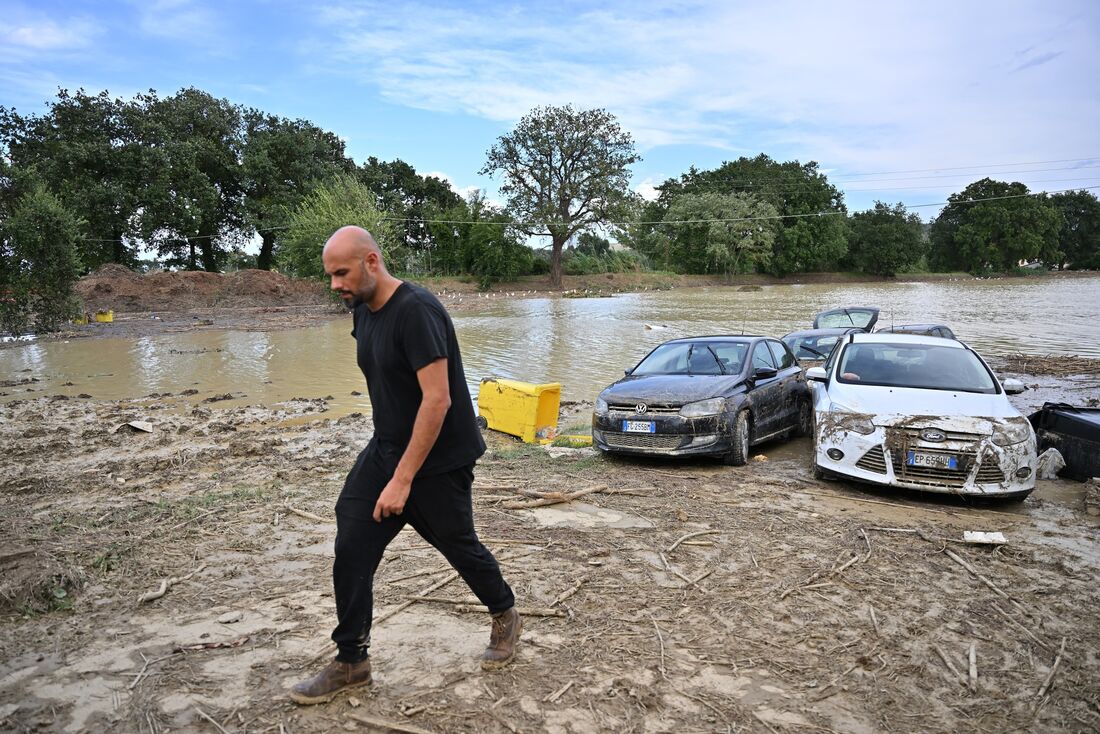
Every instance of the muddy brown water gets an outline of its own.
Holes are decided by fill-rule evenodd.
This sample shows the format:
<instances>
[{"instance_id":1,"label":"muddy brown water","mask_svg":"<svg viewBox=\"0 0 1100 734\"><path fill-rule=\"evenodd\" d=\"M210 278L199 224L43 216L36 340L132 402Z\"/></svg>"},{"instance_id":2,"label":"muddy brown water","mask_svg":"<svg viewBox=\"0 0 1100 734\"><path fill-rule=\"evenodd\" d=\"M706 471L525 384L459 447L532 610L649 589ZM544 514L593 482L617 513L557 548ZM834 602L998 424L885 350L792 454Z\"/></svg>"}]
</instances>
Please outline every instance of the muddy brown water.
<instances>
[{"instance_id":1,"label":"muddy brown water","mask_svg":"<svg viewBox=\"0 0 1100 734\"><path fill-rule=\"evenodd\" d=\"M791 331L810 327L814 312L842 305L876 305L882 309L880 324L923 322L948 323L959 336L987 356L1015 352L1100 357L1100 281L1099 277L1058 280L961 280L944 282L766 286L760 291L742 291L735 287L685 288L601 298L535 298L495 299L454 314L472 394L483 376L509 377L531 382L561 382L564 400L590 400L661 341L681 336L745 332L780 336ZM277 331L202 330L130 339L76 339L66 342L33 342L0 350L0 379L15 381L34 378L37 382L0 388L0 401L58 392L107 400L196 389L196 399L232 392L234 400L225 404L274 403L298 396L333 396L328 405L336 415L370 408L356 363L347 320L339 319L309 327Z\"/></svg>"}]
</instances>

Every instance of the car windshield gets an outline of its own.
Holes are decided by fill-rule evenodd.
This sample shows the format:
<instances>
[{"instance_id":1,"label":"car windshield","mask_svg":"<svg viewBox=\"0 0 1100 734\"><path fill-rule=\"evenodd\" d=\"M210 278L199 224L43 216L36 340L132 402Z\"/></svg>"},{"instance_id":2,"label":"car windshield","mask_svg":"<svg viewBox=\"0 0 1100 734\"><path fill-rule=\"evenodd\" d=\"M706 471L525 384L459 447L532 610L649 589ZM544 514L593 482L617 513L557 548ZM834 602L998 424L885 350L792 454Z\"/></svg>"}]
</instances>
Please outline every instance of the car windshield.
<instances>
[{"instance_id":1,"label":"car windshield","mask_svg":"<svg viewBox=\"0 0 1100 734\"><path fill-rule=\"evenodd\" d=\"M685 375L725 375L740 374L748 347L746 342L677 342L663 344L657 347L631 371L631 376L660 374Z\"/></svg>"},{"instance_id":2,"label":"car windshield","mask_svg":"<svg viewBox=\"0 0 1100 734\"><path fill-rule=\"evenodd\" d=\"M832 328L845 328L849 327L866 328L877 319L878 310L855 308L846 308L821 313L815 318L814 327L819 329Z\"/></svg>"},{"instance_id":3,"label":"car windshield","mask_svg":"<svg viewBox=\"0 0 1100 734\"><path fill-rule=\"evenodd\" d=\"M826 359L833 348L843 335L837 334L829 335L813 335L788 337L783 340L791 349L797 359L804 360L821 360Z\"/></svg>"},{"instance_id":4,"label":"car windshield","mask_svg":"<svg viewBox=\"0 0 1100 734\"><path fill-rule=\"evenodd\" d=\"M845 383L985 393L997 393L997 388L992 375L976 355L967 349L918 344L874 343L853 343L843 351L836 375L839 381Z\"/></svg>"}]
</instances>

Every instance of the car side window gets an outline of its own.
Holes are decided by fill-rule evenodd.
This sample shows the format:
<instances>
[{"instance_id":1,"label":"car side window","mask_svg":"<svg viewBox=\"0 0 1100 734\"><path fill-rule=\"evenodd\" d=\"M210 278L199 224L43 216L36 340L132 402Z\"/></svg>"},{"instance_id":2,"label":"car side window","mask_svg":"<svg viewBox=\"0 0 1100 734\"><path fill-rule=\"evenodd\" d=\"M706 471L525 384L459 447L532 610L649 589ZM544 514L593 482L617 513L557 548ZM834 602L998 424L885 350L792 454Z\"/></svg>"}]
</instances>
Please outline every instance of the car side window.
<instances>
[{"instance_id":1,"label":"car side window","mask_svg":"<svg viewBox=\"0 0 1100 734\"><path fill-rule=\"evenodd\" d=\"M765 342L761 342L756 345L753 352L752 361L752 368L755 372L756 369L776 369L776 367L769 350Z\"/></svg>"},{"instance_id":2,"label":"car side window","mask_svg":"<svg viewBox=\"0 0 1100 734\"><path fill-rule=\"evenodd\" d=\"M779 369L786 369L790 367L795 363L795 359L788 349L782 343L775 341L768 341L767 343L771 351L774 362L777 364Z\"/></svg>"}]
</instances>

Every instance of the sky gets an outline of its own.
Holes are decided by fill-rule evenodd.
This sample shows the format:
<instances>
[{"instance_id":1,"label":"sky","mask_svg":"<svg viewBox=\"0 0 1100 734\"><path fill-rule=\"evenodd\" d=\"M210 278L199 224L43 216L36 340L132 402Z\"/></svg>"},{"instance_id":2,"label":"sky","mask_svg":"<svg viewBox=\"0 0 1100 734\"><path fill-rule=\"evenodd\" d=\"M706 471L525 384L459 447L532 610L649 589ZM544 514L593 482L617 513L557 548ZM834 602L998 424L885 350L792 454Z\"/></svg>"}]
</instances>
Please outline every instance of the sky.
<instances>
[{"instance_id":1,"label":"sky","mask_svg":"<svg viewBox=\"0 0 1100 734\"><path fill-rule=\"evenodd\" d=\"M354 160L402 158L422 173L440 175L461 193L480 187L493 197L499 181L479 174L492 143L535 106L555 104L606 108L634 138L642 160L633 166L632 186L645 196L665 179L759 152L778 160L816 161L855 212L880 201L906 203L927 222L949 195L984 176L1023 182L1036 192L1100 186L1100 4L1094 0L869 2L819 1L616 2L384 2L260 0L137 0L117 2L0 0L0 104L26 114L42 113L61 87L128 97L153 88L163 97L189 86L280 116L306 119L341 136Z\"/></svg>"}]
</instances>

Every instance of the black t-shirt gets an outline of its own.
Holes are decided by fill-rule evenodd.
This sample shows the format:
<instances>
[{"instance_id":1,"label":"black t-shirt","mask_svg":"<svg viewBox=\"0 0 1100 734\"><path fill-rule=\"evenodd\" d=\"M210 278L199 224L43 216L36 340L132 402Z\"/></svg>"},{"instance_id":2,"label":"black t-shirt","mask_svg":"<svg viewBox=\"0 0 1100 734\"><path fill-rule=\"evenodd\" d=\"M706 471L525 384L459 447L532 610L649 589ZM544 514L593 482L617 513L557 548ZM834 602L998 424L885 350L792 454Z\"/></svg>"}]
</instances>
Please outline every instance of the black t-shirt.
<instances>
[{"instance_id":1,"label":"black t-shirt","mask_svg":"<svg viewBox=\"0 0 1100 734\"><path fill-rule=\"evenodd\" d=\"M472 402L466 382L454 326L447 312L435 296L421 287L403 282L379 311L371 312L364 302L355 307L352 335L357 341L357 362L365 376L372 407L375 432L365 452L379 460L386 471L392 474L407 447L422 398L416 371L441 358L446 358L451 405L445 416L439 436L416 476L430 476L472 464L485 452L485 445L475 420Z\"/></svg>"}]
</instances>

